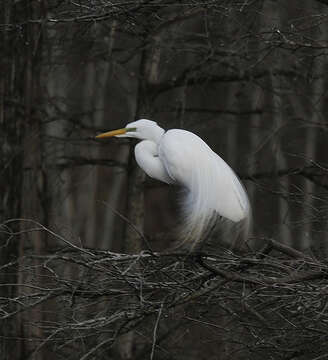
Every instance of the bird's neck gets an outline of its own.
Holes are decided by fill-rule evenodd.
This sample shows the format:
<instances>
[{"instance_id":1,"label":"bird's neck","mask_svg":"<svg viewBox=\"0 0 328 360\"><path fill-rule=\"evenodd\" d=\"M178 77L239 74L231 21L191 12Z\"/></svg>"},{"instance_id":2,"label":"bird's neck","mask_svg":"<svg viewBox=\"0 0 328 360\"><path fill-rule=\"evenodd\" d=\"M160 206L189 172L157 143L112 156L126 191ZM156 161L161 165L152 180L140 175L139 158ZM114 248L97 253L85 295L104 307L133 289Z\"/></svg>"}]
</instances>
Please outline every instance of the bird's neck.
<instances>
[{"instance_id":1,"label":"bird's neck","mask_svg":"<svg viewBox=\"0 0 328 360\"><path fill-rule=\"evenodd\" d=\"M165 132L166 131L162 128L158 126L156 126L152 128L148 138L147 139L152 141L156 143L158 145L161 139L161 138Z\"/></svg>"}]
</instances>

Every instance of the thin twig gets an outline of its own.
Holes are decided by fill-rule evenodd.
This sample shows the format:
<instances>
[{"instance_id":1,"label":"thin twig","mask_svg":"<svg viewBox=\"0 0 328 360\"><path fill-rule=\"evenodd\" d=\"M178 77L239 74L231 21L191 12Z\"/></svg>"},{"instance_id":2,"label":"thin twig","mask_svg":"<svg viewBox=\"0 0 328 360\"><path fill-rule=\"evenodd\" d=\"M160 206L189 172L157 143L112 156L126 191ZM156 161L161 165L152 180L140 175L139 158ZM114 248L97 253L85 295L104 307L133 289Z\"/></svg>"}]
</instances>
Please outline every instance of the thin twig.
<instances>
[{"instance_id":1,"label":"thin twig","mask_svg":"<svg viewBox=\"0 0 328 360\"><path fill-rule=\"evenodd\" d=\"M152 350L151 348L150 360L153 360L155 349L157 336L158 326L159 328L159 323L161 316L163 308L163 303L161 303L160 310L159 308L158 314L154 328L153 335Z\"/></svg>"}]
</instances>

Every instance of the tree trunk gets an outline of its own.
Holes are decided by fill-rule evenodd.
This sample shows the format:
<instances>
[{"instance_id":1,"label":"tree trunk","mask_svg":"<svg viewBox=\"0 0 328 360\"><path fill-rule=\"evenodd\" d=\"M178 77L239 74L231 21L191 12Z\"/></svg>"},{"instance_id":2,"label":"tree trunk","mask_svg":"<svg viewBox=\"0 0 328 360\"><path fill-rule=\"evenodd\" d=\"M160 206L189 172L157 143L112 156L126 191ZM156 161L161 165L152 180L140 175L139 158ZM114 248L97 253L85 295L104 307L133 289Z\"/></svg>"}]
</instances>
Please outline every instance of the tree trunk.
<instances>
[{"instance_id":1,"label":"tree trunk","mask_svg":"<svg viewBox=\"0 0 328 360\"><path fill-rule=\"evenodd\" d=\"M23 131L22 112L20 101L20 95L17 91L19 87L21 80L17 74L22 70L22 66L20 48L12 46L13 40L17 34L8 30L0 32L0 45L2 60L0 67L0 166L0 186L1 190L0 213L0 231L1 253L0 266L4 265L17 258L18 250L18 244L13 237L11 240L6 234L7 230L5 226L1 225L7 219L20 217L21 203L21 187L23 176L21 140ZM20 343L9 339L16 339L18 332L18 324L8 320L1 321L0 332L0 349L1 359L8 360L12 360L20 358ZM2 24L11 24L16 15L15 8L11 1L3 1L0 6L0 20ZM17 281L17 275L13 267L1 269L0 280L0 284L15 284ZM17 294L17 288L9 285L1 288L1 297L14 298ZM16 232L19 228L14 225L10 228Z\"/></svg>"},{"instance_id":2,"label":"tree trunk","mask_svg":"<svg viewBox=\"0 0 328 360\"><path fill-rule=\"evenodd\" d=\"M134 155L134 142L130 147L128 171L128 183L127 206L127 217L133 226L143 233L144 227L145 201L144 196L144 184L146 176L143 170L136 163ZM157 81L160 56L160 47L155 46L159 40L157 37L152 51L145 49L141 53L139 72L139 84L136 105L135 118L137 119L151 115L149 85ZM127 224L125 236L125 246L124 250L128 253L139 253L143 248L148 247L143 244L143 240L133 227ZM122 359L133 359L134 355L134 349L136 341L133 330L121 337L118 346L119 353Z\"/></svg>"},{"instance_id":3,"label":"tree trunk","mask_svg":"<svg viewBox=\"0 0 328 360\"><path fill-rule=\"evenodd\" d=\"M24 176L22 187L22 217L35 220L46 226L48 222L50 199L48 198L46 165L44 157L44 135L40 115L37 107L41 104L42 95L41 84L41 53L42 29L40 24L28 23L26 26L26 43L23 100L25 113L24 118L25 135L23 139L22 147L23 153L23 165L27 170ZM21 356L25 357L32 352L39 343L39 339L43 336L42 330L38 325L42 320L42 309L40 306L37 310L32 310L26 317L23 313L20 318L23 338L30 339L24 343ZM44 253L46 248L46 235L41 232L33 232L22 237L19 248L19 255L23 256L31 252L36 255ZM45 11L43 2L38 3L26 1L25 9L28 19L38 19L45 16ZM18 282L23 284L31 282L31 278L37 278L41 287L42 281L41 270L37 267L29 273L30 279L26 278L20 273ZM40 360L45 356L41 350L34 358ZM24 221L21 226L23 231L25 227ZM37 324L37 326L31 326L32 323ZM25 287L22 292L26 293Z\"/></svg>"},{"instance_id":4,"label":"tree trunk","mask_svg":"<svg viewBox=\"0 0 328 360\"><path fill-rule=\"evenodd\" d=\"M140 231L143 232L144 226L144 184L146 176L143 170L136 163L134 155L134 148L135 144L134 143L130 146L130 150L128 166L128 181L127 204L127 217L131 223ZM149 64L149 55L146 49L142 51L140 60L139 75L139 83L136 104L135 118L138 119L144 116L148 116L151 112L149 104L149 95L147 92L149 76L147 72ZM124 250L128 253L139 253L143 247L143 240L133 228L127 224L125 235L125 241Z\"/></svg>"}]
</instances>

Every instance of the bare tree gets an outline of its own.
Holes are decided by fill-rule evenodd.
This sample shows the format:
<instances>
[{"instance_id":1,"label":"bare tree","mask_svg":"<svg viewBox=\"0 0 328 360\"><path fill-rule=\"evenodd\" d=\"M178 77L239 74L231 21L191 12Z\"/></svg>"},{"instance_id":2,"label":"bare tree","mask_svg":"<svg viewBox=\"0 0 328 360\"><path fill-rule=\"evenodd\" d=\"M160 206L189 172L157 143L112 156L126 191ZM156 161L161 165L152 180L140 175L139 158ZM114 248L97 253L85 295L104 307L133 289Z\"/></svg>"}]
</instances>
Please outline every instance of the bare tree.
<instances>
[{"instance_id":1,"label":"bare tree","mask_svg":"<svg viewBox=\"0 0 328 360\"><path fill-rule=\"evenodd\" d=\"M12 348L17 347L17 358L71 357L90 358L118 358L114 344L126 334L133 333L133 339L120 341L129 358L201 358L201 351L209 358L261 358L265 357L310 359L325 356L325 277L327 186L326 62L327 49L325 16L327 1L234 1L178 3L159 1L120 2L103 0L87 1L21 1L3 1L0 7L1 68L0 87L0 184L2 195L0 206L1 240L1 357L13 359ZM132 142L99 143L93 139L97 132L121 126L139 117L152 118L165 128L183 127L199 134L236 169L250 191L254 215L254 233L248 244L250 252L240 255L221 249L220 239L215 239L216 250L187 256L173 252L161 254L156 250L169 248L177 212L171 204L169 187L146 178L134 162ZM178 339L191 349L189 353L183 351ZM201 331L201 345L195 340Z\"/></svg>"}]
</instances>

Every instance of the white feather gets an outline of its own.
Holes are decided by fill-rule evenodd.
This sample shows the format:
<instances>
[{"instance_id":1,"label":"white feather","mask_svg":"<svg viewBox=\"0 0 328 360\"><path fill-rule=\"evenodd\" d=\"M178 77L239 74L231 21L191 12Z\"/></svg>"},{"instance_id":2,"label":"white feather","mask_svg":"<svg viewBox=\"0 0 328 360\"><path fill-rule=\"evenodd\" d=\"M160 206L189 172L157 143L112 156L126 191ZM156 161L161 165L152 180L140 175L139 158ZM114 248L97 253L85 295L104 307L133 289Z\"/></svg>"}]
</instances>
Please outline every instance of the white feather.
<instances>
[{"instance_id":1,"label":"white feather","mask_svg":"<svg viewBox=\"0 0 328 360\"><path fill-rule=\"evenodd\" d=\"M135 147L135 157L138 164L146 173L149 176L158 180L169 184L173 182L169 176L164 166L162 161L158 158L158 145L154 142L149 140L145 140L138 143Z\"/></svg>"},{"instance_id":2,"label":"white feather","mask_svg":"<svg viewBox=\"0 0 328 360\"><path fill-rule=\"evenodd\" d=\"M183 204L184 222L180 236L187 242L191 242L193 246L205 236L213 219L217 214L236 223L244 222L244 231L248 231L250 219L250 206L247 195L242 184L231 168L215 153L210 148L203 140L193 133L183 130L174 129L165 133L161 139L159 146L159 155L165 166L171 178L181 185L185 186L188 190L183 200ZM174 149L179 149L179 151L174 151Z\"/></svg>"}]
</instances>

